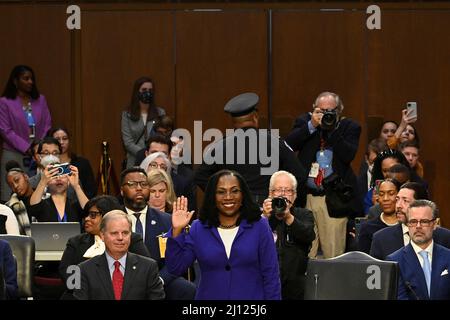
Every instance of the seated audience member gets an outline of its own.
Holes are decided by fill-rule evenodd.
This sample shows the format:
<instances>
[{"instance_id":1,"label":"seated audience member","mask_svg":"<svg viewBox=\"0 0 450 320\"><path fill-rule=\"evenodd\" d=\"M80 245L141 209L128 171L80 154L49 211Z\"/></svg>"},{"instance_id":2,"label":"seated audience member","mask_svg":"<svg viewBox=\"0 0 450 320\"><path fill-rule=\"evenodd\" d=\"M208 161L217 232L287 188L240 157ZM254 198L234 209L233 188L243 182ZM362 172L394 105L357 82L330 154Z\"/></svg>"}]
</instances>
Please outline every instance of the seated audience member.
<instances>
[{"instance_id":1,"label":"seated audience member","mask_svg":"<svg viewBox=\"0 0 450 320\"><path fill-rule=\"evenodd\" d=\"M5 286L5 299L11 300L17 298L18 289L17 278L17 272L16 263L12 251L8 242L0 239L0 273L3 273L3 275Z\"/></svg>"},{"instance_id":2,"label":"seated audience member","mask_svg":"<svg viewBox=\"0 0 450 320\"><path fill-rule=\"evenodd\" d=\"M100 225L100 235L105 246L105 252L90 259L80 264L81 276L81 284L79 289L75 289L73 294L76 299L85 300L159 300L164 299L164 295L163 284L159 276L157 263L153 259L129 252L131 240L131 221L129 217L125 212L118 210L112 210L104 216Z\"/></svg>"},{"instance_id":3,"label":"seated audience member","mask_svg":"<svg viewBox=\"0 0 450 320\"><path fill-rule=\"evenodd\" d=\"M37 170L35 176L30 177L30 183L33 189L36 189L41 177L43 171L47 165L57 163L61 163L60 159L59 157L62 151L62 148L58 140L52 137L44 137L41 141L40 139L37 149L37 154L35 158L37 161Z\"/></svg>"},{"instance_id":4,"label":"seated audience member","mask_svg":"<svg viewBox=\"0 0 450 320\"><path fill-rule=\"evenodd\" d=\"M385 144L387 140L395 135L395 133L398 127L398 125L395 121L389 120L383 123L381 127L380 132L379 138L383 140L384 140Z\"/></svg>"},{"instance_id":5,"label":"seated audience member","mask_svg":"<svg viewBox=\"0 0 450 320\"><path fill-rule=\"evenodd\" d=\"M146 157L154 153L158 152L162 152L168 157L170 157L171 149L172 147L172 143L168 137L161 135L157 134L149 138L147 146L139 151L138 151L135 162L135 166L139 166L143 162Z\"/></svg>"},{"instance_id":6,"label":"seated audience member","mask_svg":"<svg viewBox=\"0 0 450 320\"><path fill-rule=\"evenodd\" d=\"M192 201L189 208L190 210L194 210L196 205L196 188L194 184L193 175L189 178L189 173L185 170L183 174L187 174L186 176L176 173L172 168L173 166L165 151L161 151L159 152L153 152L148 155L140 165L140 167L144 169L147 172L152 169L158 168L166 171L171 177L174 187L174 191L177 196L184 196L188 198L188 201ZM167 147L167 153L170 148ZM182 168L179 165L178 169Z\"/></svg>"},{"instance_id":7,"label":"seated audience member","mask_svg":"<svg viewBox=\"0 0 450 320\"><path fill-rule=\"evenodd\" d=\"M80 185L81 185L87 197L91 198L95 196L97 192L97 185L95 180L94 175L90 162L86 158L79 156L71 151L70 144L70 137L69 133L67 129L63 127L57 127L51 129L48 134L50 136L58 140L61 146L61 153L59 156L61 163L69 163L77 167L79 172Z\"/></svg>"},{"instance_id":8,"label":"seated audience member","mask_svg":"<svg viewBox=\"0 0 450 320\"><path fill-rule=\"evenodd\" d=\"M428 200L416 200L409 205L407 212L406 222L411 240L409 244L389 255L386 259L398 262L400 273L398 284L398 300L450 300L450 282L448 270L450 269L450 250L434 242L433 237L434 230L436 229L436 221L438 214L438 210L435 204Z\"/></svg>"},{"instance_id":9,"label":"seated audience member","mask_svg":"<svg viewBox=\"0 0 450 320\"><path fill-rule=\"evenodd\" d=\"M18 222L20 235L31 235L30 227L31 215L28 214L28 209L31 196L33 192L28 176L16 161L9 161L6 165L6 171L7 173L6 180L13 193L6 205L12 209Z\"/></svg>"},{"instance_id":10,"label":"seated audience member","mask_svg":"<svg viewBox=\"0 0 450 320\"><path fill-rule=\"evenodd\" d=\"M273 236L267 219L261 217L261 212L241 174L230 170L220 170L211 176L207 184L204 200L199 219L194 221L188 232L185 231L193 215L192 211L187 211L188 206L186 197L177 198L172 215L172 229L167 240L166 261L169 271L175 274L182 274L197 258L201 272L201 277L196 296L196 300L281 300L281 292L279 267L276 249Z\"/></svg>"},{"instance_id":11,"label":"seated audience member","mask_svg":"<svg viewBox=\"0 0 450 320\"><path fill-rule=\"evenodd\" d=\"M397 195L396 202L396 215L400 223L394 226L385 228L374 233L370 251L370 255L381 260L385 260L388 255L409 244L410 240L409 230L406 224L406 216L409 205L415 200L423 199L428 200L428 194L425 188L417 182L409 182L402 185ZM433 238L436 243L448 248L450 248L450 230L437 226L433 234Z\"/></svg>"},{"instance_id":12,"label":"seated audience member","mask_svg":"<svg viewBox=\"0 0 450 320\"><path fill-rule=\"evenodd\" d=\"M400 187L397 181L390 179L385 179L380 183L379 188L378 202L379 202L382 209L381 215L375 219L362 224L361 227L358 239L358 250L367 253L369 253L371 245L373 234L377 231L386 227L396 225L398 222L396 215L396 197Z\"/></svg>"},{"instance_id":13,"label":"seated audience member","mask_svg":"<svg viewBox=\"0 0 450 320\"><path fill-rule=\"evenodd\" d=\"M279 259L281 283L282 295L282 300L296 300L303 299L305 282L305 274L308 261L308 254L315 236L314 227L314 216L310 210L297 207L293 207L297 196L297 180L291 173L284 171L278 171L273 174L270 181L269 190L269 197L263 202L263 213L265 217L269 219L269 223L274 234ZM272 199L276 199L278 205L274 206Z\"/></svg>"},{"instance_id":14,"label":"seated audience member","mask_svg":"<svg viewBox=\"0 0 450 320\"><path fill-rule=\"evenodd\" d=\"M73 237L68 240L67 245L61 260L59 267L59 273L67 287L67 279L72 274L67 272L67 268L72 265L77 265L86 260L104 253L105 249L105 245L100 234L100 224L103 216L107 213L113 210L119 210L121 207L117 199L114 197L106 195L100 195L88 201L85 207L86 217L85 215L84 226L85 233ZM129 251L142 256L151 257L143 242L142 236L132 232L131 237Z\"/></svg>"},{"instance_id":15,"label":"seated audience member","mask_svg":"<svg viewBox=\"0 0 450 320\"><path fill-rule=\"evenodd\" d=\"M172 118L167 115L164 115L157 117L153 126L152 131L156 134L164 136L170 138L172 133L174 129L174 122Z\"/></svg>"},{"instance_id":16,"label":"seated audience member","mask_svg":"<svg viewBox=\"0 0 450 320\"><path fill-rule=\"evenodd\" d=\"M375 159L376 159L377 155L388 148L385 139L381 138L377 138L372 140L369 144L366 151L364 161L362 161L358 177L357 178L358 186L358 190L362 199L364 198L370 188L370 186L372 175L372 171Z\"/></svg>"},{"instance_id":17,"label":"seated audience member","mask_svg":"<svg viewBox=\"0 0 450 320\"><path fill-rule=\"evenodd\" d=\"M176 276L170 273L165 265L165 250L164 250L161 236L168 232L171 226L171 215L148 206L150 195L150 189L147 175L144 169L137 167L133 167L125 170L121 173L121 194L123 198L125 209L131 219L133 231L142 235L145 244L150 253L151 257L157 261L160 269L160 274L164 282L164 287L167 300L190 300L194 298L195 294L195 285L182 277Z\"/></svg>"},{"instance_id":18,"label":"seated audience member","mask_svg":"<svg viewBox=\"0 0 450 320\"><path fill-rule=\"evenodd\" d=\"M406 166L403 164L398 163L400 164L395 164L391 167L388 169L387 178L390 178L397 181L399 185L402 185L410 180L410 174L411 170ZM369 210L367 215L369 220L373 220L381 214L382 210L379 203L375 200L374 202L376 202ZM379 196L374 193L374 196L377 197Z\"/></svg>"},{"instance_id":19,"label":"seated audience member","mask_svg":"<svg viewBox=\"0 0 450 320\"><path fill-rule=\"evenodd\" d=\"M364 199L364 213L367 215L370 207L374 205L374 192L377 184L377 180L385 180L388 176L388 172L389 168L398 163L404 164L407 168L409 165L404 155L400 151L396 150L388 149L378 154L374 162L374 165L372 171L372 177L370 183L371 187L368 191Z\"/></svg>"},{"instance_id":20,"label":"seated audience member","mask_svg":"<svg viewBox=\"0 0 450 320\"><path fill-rule=\"evenodd\" d=\"M399 147L399 148L404 155L406 159L407 159L411 169L412 169L414 174L418 176L419 178L423 178L424 172L423 166L420 162L419 159L419 153L420 149L418 143L415 141L411 141L407 140L409 141L402 142Z\"/></svg>"},{"instance_id":21,"label":"seated audience member","mask_svg":"<svg viewBox=\"0 0 450 320\"><path fill-rule=\"evenodd\" d=\"M20 235L18 223L13 211L8 206L1 204L0 205L0 234Z\"/></svg>"},{"instance_id":22,"label":"seated audience member","mask_svg":"<svg viewBox=\"0 0 450 320\"><path fill-rule=\"evenodd\" d=\"M165 171L160 169L153 169L148 172L148 177L149 187L150 191L149 206L163 212L170 213L172 212L173 202L176 201L176 196L174 192L173 184L171 179Z\"/></svg>"},{"instance_id":23,"label":"seated audience member","mask_svg":"<svg viewBox=\"0 0 450 320\"><path fill-rule=\"evenodd\" d=\"M415 140L419 145L420 140L416 130L412 124L417 121L417 116L411 116L407 114L407 109L402 109L402 118L400 124L397 129L394 135L387 139L387 143L390 149L397 149L400 143L408 140L411 141Z\"/></svg>"},{"instance_id":24,"label":"seated audience member","mask_svg":"<svg viewBox=\"0 0 450 320\"><path fill-rule=\"evenodd\" d=\"M58 168L54 168L52 165L48 165L42 173L40 181L36 189L33 193L30 199L30 214L36 218L40 222L81 222L83 215L83 209L88 200L79 183L79 175L77 167L70 165L71 174L57 175ZM68 197L68 189L69 183L75 191L77 201L72 201ZM50 194L50 198L42 199L47 187Z\"/></svg>"}]
</instances>

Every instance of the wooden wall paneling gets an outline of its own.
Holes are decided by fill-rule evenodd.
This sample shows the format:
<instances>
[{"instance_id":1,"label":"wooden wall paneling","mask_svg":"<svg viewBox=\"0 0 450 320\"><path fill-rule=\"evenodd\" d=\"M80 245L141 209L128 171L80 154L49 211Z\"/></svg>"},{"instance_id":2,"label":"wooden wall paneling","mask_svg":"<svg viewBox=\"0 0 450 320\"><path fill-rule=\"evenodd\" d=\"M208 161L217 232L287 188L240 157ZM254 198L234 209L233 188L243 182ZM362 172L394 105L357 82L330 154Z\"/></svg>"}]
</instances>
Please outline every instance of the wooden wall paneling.
<instances>
[{"instance_id":1,"label":"wooden wall paneling","mask_svg":"<svg viewBox=\"0 0 450 320\"><path fill-rule=\"evenodd\" d=\"M362 124L363 131L360 140L359 151L353 162L354 171L357 172L366 145L365 132L365 67L365 15L362 11L275 10L273 14L273 103L274 117L288 117L292 119L290 123L291 128L296 117L312 110L312 105L318 94L324 91L331 91L340 95L344 104L344 115L353 119Z\"/></svg>"},{"instance_id":2,"label":"wooden wall paneling","mask_svg":"<svg viewBox=\"0 0 450 320\"><path fill-rule=\"evenodd\" d=\"M230 11L208 12L188 11L190 12L176 11L176 58L177 62L176 75L177 127L189 129L192 135L194 120L202 120L203 132L209 128L217 128L221 130L232 127L230 118L223 110L227 101L234 96L244 92L255 92L260 96L259 111L262 117L267 116L267 51L266 12L261 10L234 10Z\"/></svg>"},{"instance_id":3,"label":"wooden wall paneling","mask_svg":"<svg viewBox=\"0 0 450 320\"><path fill-rule=\"evenodd\" d=\"M138 78L145 75L150 76L155 84L155 98L156 104L165 108L167 114L173 115L175 110L174 91L174 45L173 14L169 11L142 11L91 11L83 12L83 18L81 34L81 89L82 103L81 107L83 135L83 154L89 157L94 168L98 168L102 150L101 144L103 140L110 142L110 150L117 178L120 172L120 164L125 155L121 137L121 114L129 102L134 81Z\"/></svg>"},{"instance_id":4,"label":"wooden wall paneling","mask_svg":"<svg viewBox=\"0 0 450 320\"><path fill-rule=\"evenodd\" d=\"M421 160L425 167L425 178L429 183L433 199L441 208L442 222L448 227L450 223L450 207L448 200L450 195L449 172L448 161L442 161L450 156L450 133L448 129L450 122L450 110L447 106L448 102L450 82L450 11L426 10L409 10L395 11L383 10L382 15L382 26L381 30L369 34L369 47L368 70L369 76L368 89L368 101L367 105L371 114L383 114L388 118L400 119L401 109L405 107L407 101L418 101L418 120L416 125L421 141Z\"/></svg>"}]
</instances>

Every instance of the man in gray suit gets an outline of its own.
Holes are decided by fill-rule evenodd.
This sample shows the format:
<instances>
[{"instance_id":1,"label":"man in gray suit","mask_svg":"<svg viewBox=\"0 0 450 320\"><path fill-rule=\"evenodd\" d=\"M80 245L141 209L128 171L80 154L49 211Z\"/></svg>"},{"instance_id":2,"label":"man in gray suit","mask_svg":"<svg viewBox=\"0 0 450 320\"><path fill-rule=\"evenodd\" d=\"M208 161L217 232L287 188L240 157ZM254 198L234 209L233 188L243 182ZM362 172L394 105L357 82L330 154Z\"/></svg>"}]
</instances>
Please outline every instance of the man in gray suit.
<instances>
[{"instance_id":1,"label":"man in gray suit","mask_svg":"<svg viewBox=\"0 0 450 320\"><path fill-rule=\"evenodd\" d=\"M81 274L81 284L80 288L74 291L74 297L78 299L89 300L139 300L145 299L156 300L164 299L165 296L162 282L159 276L157 263L152 259L128 252L131 236L131 222L127 214L120 210L113 210L104 216L100 226L101 230L101 237L104 242L106 249L104 254L93 258L80 264Z\"/></svg>"}]
</instances>

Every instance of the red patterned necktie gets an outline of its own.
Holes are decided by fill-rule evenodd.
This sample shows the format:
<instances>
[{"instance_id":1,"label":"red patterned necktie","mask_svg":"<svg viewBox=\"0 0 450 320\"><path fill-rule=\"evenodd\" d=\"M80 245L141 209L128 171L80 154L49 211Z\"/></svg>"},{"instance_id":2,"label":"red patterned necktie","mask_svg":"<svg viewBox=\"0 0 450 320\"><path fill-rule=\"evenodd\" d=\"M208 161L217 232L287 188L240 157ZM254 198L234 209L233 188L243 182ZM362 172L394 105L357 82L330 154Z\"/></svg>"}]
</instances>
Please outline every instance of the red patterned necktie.
<instances>
[{"instance_id":1,"label":"red patterned necktie","mask_svg":"<svg viewBox=\"0 0 450 320\"><path fill-rule=\"evenodd\" d=\"M123 283L124 279L122 274L120 270L120 262L115 260L114 264L115 268L113 273L112 280L113 287L115 298L116 300L120 300L122 291Z\"/></svg>"}]
</instances>

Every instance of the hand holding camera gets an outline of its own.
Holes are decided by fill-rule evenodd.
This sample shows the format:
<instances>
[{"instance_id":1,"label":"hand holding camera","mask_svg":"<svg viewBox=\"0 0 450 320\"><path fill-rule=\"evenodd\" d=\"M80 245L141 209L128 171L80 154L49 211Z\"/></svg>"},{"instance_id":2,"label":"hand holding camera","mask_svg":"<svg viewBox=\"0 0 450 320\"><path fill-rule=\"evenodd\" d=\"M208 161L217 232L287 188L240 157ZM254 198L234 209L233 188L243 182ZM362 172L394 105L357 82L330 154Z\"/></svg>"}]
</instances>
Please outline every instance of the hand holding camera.
<instances>
[{"instance_id":1,"label":"hand holding camera","mask_svg":"<svg viewBox=\"0 0 450 320\"><path fill-rule=\"evenodd\" d=\"M292 215L291 216L289 209L291 207L287 204L290 203L288 199L284 197L276 197L272 198L266 198L263 204L263 214L265 217L269 219L272 215L273 214L275 215L277 219L287 221Z\"/></svg>"}]
</instances>

